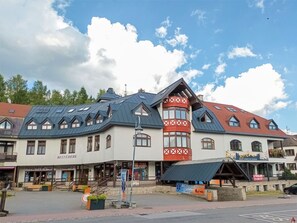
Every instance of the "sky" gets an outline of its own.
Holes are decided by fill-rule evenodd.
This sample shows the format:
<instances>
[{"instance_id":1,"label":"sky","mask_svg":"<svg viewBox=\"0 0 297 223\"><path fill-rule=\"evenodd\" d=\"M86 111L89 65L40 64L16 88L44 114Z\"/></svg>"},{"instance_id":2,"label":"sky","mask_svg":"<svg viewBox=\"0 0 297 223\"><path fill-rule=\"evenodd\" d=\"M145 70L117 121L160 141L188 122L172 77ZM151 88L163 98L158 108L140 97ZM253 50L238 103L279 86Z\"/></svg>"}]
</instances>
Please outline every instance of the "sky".
<instances>
[{"instance_id":1,"label":"sky","mask_svg":"<svg viewBox=\"0 0 297 223\"><path fill-rule=\"evenodd\" d=\"M297 38L297 1L289 0L84 0L0 0L0 72L6 80L19 73L31 86L34 81L41 80L50 90L78 90L82 87L86 88L88 94L96 97L99 90L111 87L120 95L135 93L141 88L148 92L156 93L179 78L183 78L195 93L203 95L204 100L237 106L268 119L273 119L281 129L290 133L297 133Z\"/></svg>"}]
</instances>

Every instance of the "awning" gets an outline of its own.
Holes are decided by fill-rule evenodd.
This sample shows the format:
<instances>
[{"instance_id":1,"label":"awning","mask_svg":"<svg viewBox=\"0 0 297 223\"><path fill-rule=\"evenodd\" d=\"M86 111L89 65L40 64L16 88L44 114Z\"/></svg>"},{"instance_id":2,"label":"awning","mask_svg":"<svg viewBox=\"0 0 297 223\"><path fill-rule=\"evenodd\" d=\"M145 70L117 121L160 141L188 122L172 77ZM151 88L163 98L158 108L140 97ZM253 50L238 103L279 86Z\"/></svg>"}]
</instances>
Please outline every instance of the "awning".
<instances>
[{"instance_id":1,"label":"awning","mask_svg":"<svg viewBox=\"0 0 297 223\"><path fill-rule=\"evenodd\" d=\"M14 167L4 166L0 166L0 170L12 170L16 168Z\"/></svg>"},{"instance_id":2,"label":"awning","mask_svg":"<svg viewBox=\"0 0 297 223\"><path fill-rule=\"evenodd\" d=\"M173 165L165 172L161 178L161 180L170 181L210 181L211 179L232 180L251 180L244 171L234 160L229 158L223 159L216 159L200 161L187 161L179 162Z\"/></svg>"}]
</instances>

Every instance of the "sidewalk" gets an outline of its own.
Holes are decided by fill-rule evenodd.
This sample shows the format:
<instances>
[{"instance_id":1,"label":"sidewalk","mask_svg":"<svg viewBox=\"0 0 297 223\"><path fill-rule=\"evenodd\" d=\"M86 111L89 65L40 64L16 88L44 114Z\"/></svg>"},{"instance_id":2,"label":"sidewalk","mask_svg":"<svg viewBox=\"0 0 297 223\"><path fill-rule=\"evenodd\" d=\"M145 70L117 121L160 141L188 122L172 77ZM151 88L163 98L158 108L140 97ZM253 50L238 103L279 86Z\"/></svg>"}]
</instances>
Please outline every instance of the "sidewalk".
<instances>
[{"instance_id":1,"label":"sidewalk","mask_svg":"<svg viewBox=\"0 0 297 223\"><path fill-rule=\"evenodd\" d=\"M280 204L297 203L297 196L291 196L291 198L285 199L275 197L259 196L249 197L247 201L212 202L208 202L204 200L186 195L166 194L133 195L133 199L136 203L137 207L133 209L126 208L120 209L115 209L107 206L105 210L87 211L81 201L82 193L74 192L62 192L57 191L49 192L29 192L19 191L15 196L7 198L5 209L9 211L8 216L0 218L0 223L17 222L37 222L55 220L89 218L104 216L121 216L143 214L158 213L170 211L199 211L206 209L226 208L274 204Z\"/></svg>"}]
</instances>

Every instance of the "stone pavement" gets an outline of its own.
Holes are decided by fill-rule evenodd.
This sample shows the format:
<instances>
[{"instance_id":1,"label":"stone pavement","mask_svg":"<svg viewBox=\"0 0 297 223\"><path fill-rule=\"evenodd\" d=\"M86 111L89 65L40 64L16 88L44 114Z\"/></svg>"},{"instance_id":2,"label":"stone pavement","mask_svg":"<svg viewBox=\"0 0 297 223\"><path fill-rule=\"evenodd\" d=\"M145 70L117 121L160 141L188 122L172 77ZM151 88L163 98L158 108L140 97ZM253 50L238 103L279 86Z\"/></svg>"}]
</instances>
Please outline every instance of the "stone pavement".
<instances>
[{"instance_id":1,"label":"stone pavement","mask_svg":"<svg viewBox=\"0 0 297 223\"><path fill-rule=\"evenodd\" d=\"M45 192L32 192L20 191L14 196L7 198L5 209L9 211L8 216L0 218L0 223L25 222L40 222L52 220L75 219L114 216L118 216L144 214L158 213L170 211L200 211L204 209L230 208L235 207L254 206L259 205L278 204L297 203L297 196L292 196L288 199L280 198L273 196L270 197L266 196L250 197L245 201L213 202L208 202L202 199L185 195L171 194L159 194L137 195L133 195L133 199L136 203L137 207L132 209L128 208L119 209L115 209L108 206L105 210L87 211L81 201L82 193L76 192L65 192L61 191Z\"/></svg>"}]
</instances>

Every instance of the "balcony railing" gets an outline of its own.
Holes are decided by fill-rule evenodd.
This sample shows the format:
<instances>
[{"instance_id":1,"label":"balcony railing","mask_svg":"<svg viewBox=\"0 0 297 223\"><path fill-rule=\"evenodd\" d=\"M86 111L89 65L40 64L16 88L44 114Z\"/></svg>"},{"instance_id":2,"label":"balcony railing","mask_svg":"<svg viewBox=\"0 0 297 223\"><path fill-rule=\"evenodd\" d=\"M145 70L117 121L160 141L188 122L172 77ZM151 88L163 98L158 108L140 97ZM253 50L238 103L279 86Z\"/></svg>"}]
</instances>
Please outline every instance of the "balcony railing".
<instances>
[{"instance_id":1,"label":"balcony railing","mask_svg":"<svg viewBox=\"0 0 297 223\"><path fill-rule=\"evenodd\" d=\"M272 158L284 158L285 156L284 150L280 149L269 149L269 157Z\"/></svg>"},{"instance_id":2,"label":"balcony railing","mask_svg":"<svg viewBox=\"0 0 297 223\"><path fill-rule=\"evenodd\" d=\"M17 156L18 155L14 154L0 153L0 162L16 162L17 158Z\"/></svg>"}]
</instances>

